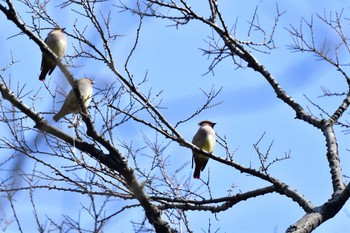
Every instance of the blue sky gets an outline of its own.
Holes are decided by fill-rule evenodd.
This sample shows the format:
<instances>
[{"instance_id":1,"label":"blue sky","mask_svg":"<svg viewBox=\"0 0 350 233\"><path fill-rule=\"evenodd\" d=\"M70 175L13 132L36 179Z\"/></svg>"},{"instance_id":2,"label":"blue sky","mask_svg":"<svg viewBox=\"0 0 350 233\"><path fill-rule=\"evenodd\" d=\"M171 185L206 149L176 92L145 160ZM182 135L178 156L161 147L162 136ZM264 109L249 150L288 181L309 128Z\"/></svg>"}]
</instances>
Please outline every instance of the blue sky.
<instances>
[{"instance_id":1,"label":"blue sky","mask_svg":"<svg viewBox=\"0 0 350 233\"><path fill-rule=\"evenodd\" d=\"M147 18L143 24L139 46L130 64L130 68L136 80L142 80L147 71L149 80L141 89L146 93L151 87L154 94L162 90L162 104L165 108L162 112L172 124L191 115L205 99L200 89L208 91L214 85L217 90L223 88L216 101L225 101L218 106L204 112L191 121L179 126L178 130L189 142L197 129L197 122L203 119L210 119L217 123L215 130L221 136L226 136L231 150L236 150L234 160L246 166L259 166L253 144L266 132L261 149L266 150L271 141L274 140L271 157L283 156L285 152L291 151L291 159L279 163L271 168L270 173L297 190L316 205L322 204L330 197L332 189L329 170L325 155L325 142L320 131L301 121L294 119L295 113L278 98L265 80L257 73L248 69L235 69L231 60L227 59L217 66L214 76L210 74L203 76L210 63L198 48L206 48L205 39L212 33L207 27L195 22L178 28L167 27L171 22ZM298 27L301 15L308 20L312 14L344 9L344 16L350 17L349 6L343 1L313 1L305 2L279 2L279 10L287 12L282 16L275 38L277 49L268 54L255 53L260 62L273 74L284 89L305 108L309 107L317 117L320 113L303 97L306 95L332 113L342 99L316 98L322 94L321 87L325 86L331 90L341 92L346 91L346 83L332 67L323 61L316 61L315 56L305 53L293 53L285 47L293 42L286 29L291 24ZM215 216L204 211L189 213L192 229L196 232L206 228L210 217L213 230L220 228L220 232L258 232L284 232L287 227L295 222L304 214L297 204L286 198L276 194L270 194L237 204L231 209ZM0 51L5 51L5 55L0 57L0 67L7 65L11 52L15 60L21 61L10 69L13 86L26 84L26 90L40 90L35 110L45 112L52 110L52 101L47 101L48 95L41 82L37 81L41 58L40 50L24 35L6 39L19 31L0 14L2 33L0 37ZM202 176L205 180L210 170L210 180L214 197L221 197L227 195L229 189L234 185L233 193L243 192L268 185L256 178L247 176L214 161L210 161ZM227 19L226 23L230 25L238 18L237 34L245 41L249 21L257 4L260 21L269 29L272 24L275 11L275 1L252 1L241 3L234 1L222 1L222 12ZM112 47L117 66L122 72L125 59L133 44L138 21L128 13L121 13L113 10L115 32L122 35ZM76 210L83 201L80 196L70 197L71 193L54 193L51 200L46 200L47 191L38 191L36 197L42 201L37 209L45 209L49 206L56 211L50 211L50 216L57 215L62 211ZM70 69L76 77L93 77L97 83L95 87L100 88L115 80L108 68L101 63L83 60L76 61L84 68ZM155 132L135 122L130 122L117 129L117 134L125 141L133 141L137 145L143 144L143 136L154 137ZM350 207L347 203L336 217L325 223L314 232L321 233L350 231L349 217ZM169 172L174 171L178 166L191 160L191 151L172 142L165 152L169 155ZM117 217L108 226L106 232L115 228L117 222L120 232L130 232L132 228L129 222L143 219L143 212L136 208ZM76 15L67 9L52 8L48 9L53 18L70 33ZM340 156L344 175L349 175L350 165L347 136L337 127ZM27 195L19 193L17 197L21 215L26 216L31 215ZM57 67L51 78L50 88L54 88L57 84L64 87L67 83ZM318 23L315 27L315 32L322 45L324 37L334 37L325 27ZM192 175L190 164L177 175L178 179ZM15 6L22 15L24 21L30 22L21 5L15 2ZM88 37L96 43L101 43L88 26ZM225 150L217 145L215 154L225 157ZM72 39L67 48L67 54L73 54ZM201 12L207 12L204 5L194 5ZM194 188L201 185L201 181L193 181ZM78 25L84 25L85 21L78 21ZM44 31L41 37L45 37L48 31ZM65 203L67 199L73 200L69 204ZM29 170L32 166L30 163L26 165ZM45 118L52 119L49 113ZM55 162L56 158L47 158ZM349 60L344 56L344 63ZM115 201L117 208L120 201ZM15 226L11 232L16 232Z\"/></svg>"}]
</instances>

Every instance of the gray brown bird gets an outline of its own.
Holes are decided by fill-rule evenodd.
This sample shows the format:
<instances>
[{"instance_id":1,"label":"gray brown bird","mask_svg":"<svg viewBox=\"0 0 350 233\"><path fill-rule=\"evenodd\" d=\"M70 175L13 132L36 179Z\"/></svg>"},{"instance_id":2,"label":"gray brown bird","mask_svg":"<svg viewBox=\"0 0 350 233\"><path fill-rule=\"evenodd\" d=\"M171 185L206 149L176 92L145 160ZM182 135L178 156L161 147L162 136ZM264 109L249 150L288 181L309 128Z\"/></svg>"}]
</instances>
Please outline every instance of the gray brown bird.
<instances>
[{"instance_id":1,"label":"gray brown bird","mask_svg":"<svg viewBox=\"0 0 350 233\"><path fill-rule=\"evenodd\" d=\"M213 129L216 123L214 123L208 120L204 120L199 123L200 127L197 132L194 136L192 142L195 145L206 152L213 153L216 142L216 135L214 129ZM195 169L193 177L196 179L200 179L200 172L203 171L207 163L209 158L208 157L196 152L197 151L193 151L193 160L195 164ZM193 162L192 165L193 167Z\"/></svg>"},{"instance_id":2,"label":"gray brown bird","mask_svg":"<svg viewBox=\"0 0 350 233\"><path fill-rule=\"evenodd\" d=\"M58 28L54 28L48 35L45 40L45 42L50 49L56 54L58 58L62 58L64 56L67 46L67 39L64 32L64 29ZM57 65L55 60L50 57L49 55L44 52L42 54L41 73L38 80L45 81L46 76L47 74L51 75L56 66Z\"/></svg>"},{"instance_id":3,"label":"gray brown bird","mask_svg":"<svg viewBox=\"0 0 350 233\"><path fill-rule=\"evenodd\" d=\"M74 89L71 89L66 98L63 105L60 110L53 118L56 123L59 119L60 119L68 114L72 113L76 113L75 114L80 112L80 110ZM87 78L83 78L77 81L77 87L84 102L84 106L86 109L89 105L91 101L93 90L92 88L93 80Z\"/></svg>"}]
</instances>

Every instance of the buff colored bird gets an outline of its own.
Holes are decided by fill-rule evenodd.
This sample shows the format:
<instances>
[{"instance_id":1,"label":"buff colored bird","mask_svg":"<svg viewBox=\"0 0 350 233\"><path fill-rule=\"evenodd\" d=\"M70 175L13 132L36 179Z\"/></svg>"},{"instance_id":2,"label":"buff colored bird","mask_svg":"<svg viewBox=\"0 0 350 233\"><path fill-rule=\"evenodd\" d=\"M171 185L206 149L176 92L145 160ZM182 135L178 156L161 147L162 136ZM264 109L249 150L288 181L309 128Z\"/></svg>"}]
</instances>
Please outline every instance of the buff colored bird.
<instances>
[{"instance_id":1,"label":"buff colored bird","mask_svg":"<svg viewBox=\"0 0 350 233\"><path fill-rule=\"evenodd\" d=\"M56 122L60 119L68 114L72 113L76 113L75 114L80 112L80 110L74 89L72 89L68 94L61 109L60 110L53 118L55 122ZM89 105L91 101L93 89L92 88L93 80L86 78L82 78L76 82L77 86L78 89L81 95L84 102L84 106L86 109Z\"/></svg>"},{"instance_id":2,"label":"buff colored bird","mask_svg":"<svg viewBox=\"0 0 350 233\"><path fill-rule=\"evenodd\" d=\"M216 135L214 129L213 129L216 123L206 120L199 122L200 127L196 134L195 134L193 138L192 143L201 149L206 151L207 152L211 153L215 150L214 149L216 142ZM203 171L207 163L209 158L208 157L197 152L193 151L193 160L195 164L195 169L193 177L196 179L200 179L200 172Z\"/></svg>"},{"instance_id":3,"label":"buff colored bird","mask_svg":"<svg viewBox=\"0 0 350 233\"><path fill-rule=\"evenodd\" d=\"M45 42L50 49L56 54L58 58L62 58L64 56L67 46L67 39L64 33L64 29L58 28L54 28L48 35L45 40ZM56 61L52 59L49 55L43 52L42 54L41 73L38 80L45 81L46 76L47 74L51 75L56 66Z\"/></svg>"}]
</instances>

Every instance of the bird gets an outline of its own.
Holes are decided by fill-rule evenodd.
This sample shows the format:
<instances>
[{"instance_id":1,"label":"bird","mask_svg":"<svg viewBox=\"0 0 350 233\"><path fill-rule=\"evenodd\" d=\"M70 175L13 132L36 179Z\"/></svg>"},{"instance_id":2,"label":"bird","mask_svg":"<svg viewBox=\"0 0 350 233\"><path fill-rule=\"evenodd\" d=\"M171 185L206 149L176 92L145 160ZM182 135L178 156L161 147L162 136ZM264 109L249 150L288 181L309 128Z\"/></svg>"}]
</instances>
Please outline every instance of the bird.
<instances>
[{"instance_id":1,"label":"bird","mask_svg":"<svg viewBox=\"0 0 350 233\"><path fill-rule=\"evenodd\" d=\"M56 122L62 118L63 117L71 113L75 113L75 114L80 112L80 108L76 96L74 89L71 89L66 98L63 105L57 114L53 116L53 120ZM76 87L79 91L84 103L84 107L87 108L89 105L91 101L93 90L92 88L93 80L92 80L88 78L83 78L76 81Z\"/></svg>"},{"instance_id":2,"label":"bird","mask_svg":"<svg viewBox=\"0 0 350 233\"><path fill-rule=\"evenodd\" d=\"M201 149L207 152L211 153L215 150L214 149L216 142L216 135L214 129L213 129L216 124L208 120L205 120L198 123L200 127L196 133L193 138L192 143ZM193 160L195 164L195 169L194 171L193 178L198 179L200 179L200 172L204 170L208 161L208 157L197 152L193 150L192 166L193 168Z\"/></svg>"},{"instance_id":3,"label":"bird","mask_svg":"<svg viewBox=\"0 0 350 233\"><path fill-rule=\"evenodd\" d=\"M64 28L55 27L49 34L48 34L44 41L51 50L56 54L59 59L63 57L66 51L67 45L67 39L64 32ZM42 53L41 72L39 79L41 81L45 81L46 76L47 74L51 75L57 64L56 61L47 54L44 52Z\"/></svg>"}]
</instances>

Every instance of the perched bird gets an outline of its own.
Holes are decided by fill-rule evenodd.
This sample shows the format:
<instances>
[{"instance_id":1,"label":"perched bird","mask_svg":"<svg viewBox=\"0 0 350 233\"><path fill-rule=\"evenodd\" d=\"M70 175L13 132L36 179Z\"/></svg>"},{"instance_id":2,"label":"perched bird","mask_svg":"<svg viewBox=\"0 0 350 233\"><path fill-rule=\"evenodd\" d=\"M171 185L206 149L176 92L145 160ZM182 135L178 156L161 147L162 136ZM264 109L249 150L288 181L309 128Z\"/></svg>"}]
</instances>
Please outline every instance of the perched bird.
<instances>
[{"instance_id":1,"label":"perched bird","mask_svg":"<svg viewBox=\"0 0 350 233\"><path fill-rule=\"evenodd\" d=\"M207 152L212 153L214 149L216 142L216 135L214 129L213 129L216 123L206 120L199 122L200 127L197 132L194 136L192 142L195 145L201 149L206 151ZM193 177L196 179L200 179L200 172L203 171L207 163L209 158L206 156L199 153L195 151L193 151L193 156L192 167L193 165L193 160L195 164L195 169Z\"/></svg>"},{"instance_id":2,"label":"perched bird","mask_svg":"<svg viewBox=\"0 0 350 233\"><path fill-rule=\"evenodd\" d=\"M62 58L64 56L67 46L67 39L64 32L64 29L58 28L54 28L48 35L45 40L45 42L50 49L56 54L58 58ZM47 74L51 75L56 66L56 61L52 59L49 55L44 52L42 54L41 73L39 77L39 80L44 81Z\"/></svg>"},{"instance_id":3,"label":"perched bird","mask_svg":"<svg viewBox=\"0 0 350 233\"><path fill-rule=\"evenodd\" d=\"M63 105L60 110L53 118L56 122L63 117L68 114L73 113L78 113L81 111L80 110L74 89L72 89L68 94L65 100ZM93 89L92 88L93 80L87 78L83 78L75 82L76 83L77 87L84 102L84 106L86 109L89 105L91 101Z\"/></svg>"}]
</instances>

